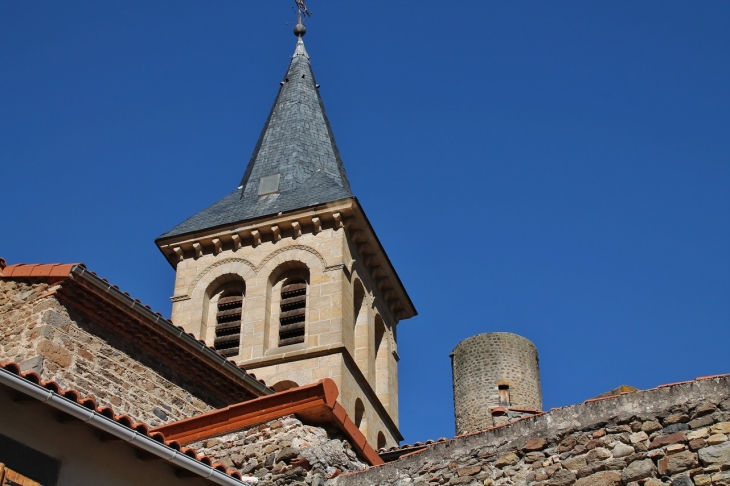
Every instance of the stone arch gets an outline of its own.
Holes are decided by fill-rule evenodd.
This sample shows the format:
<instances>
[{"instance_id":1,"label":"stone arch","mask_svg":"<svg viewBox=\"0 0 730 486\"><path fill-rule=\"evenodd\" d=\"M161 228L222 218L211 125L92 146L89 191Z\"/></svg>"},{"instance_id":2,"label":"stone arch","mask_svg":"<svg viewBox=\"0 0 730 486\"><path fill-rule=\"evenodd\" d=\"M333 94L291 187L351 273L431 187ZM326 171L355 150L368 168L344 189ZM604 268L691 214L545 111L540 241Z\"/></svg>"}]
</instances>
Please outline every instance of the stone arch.
<instances>
[{"instance_id":1,"label":"stone arch","mask_svg":"<svg viewBox=\"0 0 730 486\"><path fill-rule=\"evenodd\" d=\"M301 347L306 345L306 334L310 281L310 268L306 263L299 260L285 260L269 272L267 281L266 296L266 319L264 339L265 349L274 349L292 345ZM304 291L297 295L304 296L303 307L301 301L299 308L304 311L303 319L295 324L303 326L300 330L302 336L301 340L295 339L295 343L291 344L292 336L287 336L286 329L292 325L284 316L291 311L286 305L287 296L283 293L290 284L297 285L303 283L305 287Z\"/></svg>"},{"instance_id":2,"label":"stone arch","mask_svg":"<svg viewBox=\"0 0 730 486\"><path fill-rule=\"evenodd\" d=\"M353 356L358 368L369 381L373 370L371 364L371 356L369 314L369 307L367 301L367 293L364 286L359 278L353 277L352 287L353 291L352 332L352 342Z\"/></svg>"},{"instance_id":3,"label":"stone arch","mask_svg":"<svg viewBox=\"0 0 730 486\"><path fill-rule=\"evenodd\" d=\"M390 383L389 362L389 343L387 329L383 320L380 314L376 314L374 321L374 345L375 377L375 387L376 394L384 404L388 404L388 399Z\"/></svg>"},{"instance_id":4,"label":"stone arch","mask_svg":"<svg viewBox=\"0 0 730 486\"><path fill-rule=\"evenodd\" d=\"M377 437L377 445L376 450L380 450L385 448L387 444L385 436L383 432L379 430Z\"/></svg>"},{"instance_id":5,"label":"stone arch","mask_svg":"<svg viewBox=\"0 0 730 486\"><path fill-rule=\"evenodd\" d=\"M238 318L239 326L238 331L226 332L226 334L233 335L238 335L240 341L240 323L243 319L243 314L245 307L246 282L243 277L237 274L223 274L212 280L203 291L200 321L200 338L208 345L214 347L216 342L218 320L217 316L218 312L218 303L221 298L236 295L243 297L243 301L240 305L240 315ZM238 345L235 345L235 355L238 355Z\"/></svg>"},{"instance_id":6,"label":"stone arch","mask_svg":"<svg viewBox=\"0 0 730 486\"><path fill-rule=\"evenodd\" d=\"M362 432L365 426L365 409L363 401L358 397L355 402L354 415L354 423Z\"/></svg>"},{"instance_id":7,"label":"stone arch","mask_svg":"<svg viewBox=\"0 0 730 486\"><path fill-rule=\"evenodd\" d=\"M191 298L195 298L209 287L212 282L226 275L238 275L245 281L252 279L256 276L255 267L252 263L245 259L239 258L228 258L216 262L207 267L203 272L196 277L188 288L188 294Z\"/></svg>"},{"instance_id":8,"label":"stone arch","mask_svg":"<svg viewBox=\"0 0 730 486\"><path fill-rule=\"evenodd\" d=\"M311 270L317 269L322 272L326 267L326 261L319 252L309 246L299 245L292 245L275 250L267 255L256 268L256 272L260 275L264 276L271 275L274 269L285 263L295 261L303 263Z\"/></svg>"}]
</instances>

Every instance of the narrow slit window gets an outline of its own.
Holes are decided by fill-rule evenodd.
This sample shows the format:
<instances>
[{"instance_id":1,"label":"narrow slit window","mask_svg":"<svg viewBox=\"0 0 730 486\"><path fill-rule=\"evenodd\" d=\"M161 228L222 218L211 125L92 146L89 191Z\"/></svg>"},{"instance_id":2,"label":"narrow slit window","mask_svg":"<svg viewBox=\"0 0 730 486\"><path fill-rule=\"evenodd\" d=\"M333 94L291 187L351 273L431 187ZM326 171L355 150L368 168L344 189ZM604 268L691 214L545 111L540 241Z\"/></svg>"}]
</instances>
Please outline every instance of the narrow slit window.
<instances>
[{"instance_id":1,"label":"narrow slit window","mask_svg":"<svg viewBox=\"0 0 730 486\"><path fill-rule=\"evenodd\" d=\"M240 339L243 299L243 295L229 295L220 297L218 301L218 311L216 317L216 322L214 347L218 353L225 357L235 356L239 354Z\"/></svg>"},{"instance_id":2,"label":"narrow slit window","mask_svg":"<svg viewBox=\"0 0 730 486\"><path fill-rule=\"evenodd\" d=\"M499 395L499 406L504 407L510 407L510 398L509 385L498 385Z\"/></svg>"},{"instance_id":3,"label":"narrow slit window","mask_svg":"<svg viewBox=\"0 0 730 486\"><path fill-rule=\"evenodd\" d=\"M305 333L306 291L306 282L302 279L294 279L286 281L281 290L279 341L280 347L304 342Z\"/></svg>"}]
</instances>

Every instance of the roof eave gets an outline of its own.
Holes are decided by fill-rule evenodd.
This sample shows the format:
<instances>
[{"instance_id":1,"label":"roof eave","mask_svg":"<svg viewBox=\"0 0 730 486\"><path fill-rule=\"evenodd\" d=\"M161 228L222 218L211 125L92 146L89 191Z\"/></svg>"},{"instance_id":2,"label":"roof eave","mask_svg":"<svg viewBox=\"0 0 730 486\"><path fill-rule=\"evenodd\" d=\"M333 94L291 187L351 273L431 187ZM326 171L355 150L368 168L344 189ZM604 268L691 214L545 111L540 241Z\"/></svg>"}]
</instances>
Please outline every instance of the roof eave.
<instances>
[{"instance_id":1,"label":"roof eave","mask_svg":"<svg viewBox=\"0 0 730 486\"><path fill-rule=\"evenodd\" d=\"M155 326L173 339L178 341L195 354L199 356L211 365L219 369L239 383L251 393L256 396L267 395L273 393L271 389L207 346L177 327L170 321L153 311L80 265L75 265L70 271L68 276L96 294L114 301L122 308L136 314L150 325Z\"/></svg>"}]
</instances>

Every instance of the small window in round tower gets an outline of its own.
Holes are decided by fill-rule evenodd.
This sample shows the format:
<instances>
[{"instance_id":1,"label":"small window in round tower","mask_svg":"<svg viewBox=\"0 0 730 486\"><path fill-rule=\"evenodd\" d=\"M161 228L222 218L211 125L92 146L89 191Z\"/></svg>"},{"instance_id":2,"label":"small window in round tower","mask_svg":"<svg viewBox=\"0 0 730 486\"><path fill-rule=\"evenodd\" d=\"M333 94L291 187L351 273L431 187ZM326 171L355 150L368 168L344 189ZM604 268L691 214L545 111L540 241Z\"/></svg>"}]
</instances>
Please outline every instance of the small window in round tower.
<instances>
[{"instance_id":1,"label":"small window in round tower","mask_svg":"<svg viewBox=\"0 0 730 486\"><path fill-rule=\"evenodd\" d=\"M504 407L510 407L510 400L509 385L503 384L498 385L499 397L499 406Z\"/></svg>"}]
</instances>

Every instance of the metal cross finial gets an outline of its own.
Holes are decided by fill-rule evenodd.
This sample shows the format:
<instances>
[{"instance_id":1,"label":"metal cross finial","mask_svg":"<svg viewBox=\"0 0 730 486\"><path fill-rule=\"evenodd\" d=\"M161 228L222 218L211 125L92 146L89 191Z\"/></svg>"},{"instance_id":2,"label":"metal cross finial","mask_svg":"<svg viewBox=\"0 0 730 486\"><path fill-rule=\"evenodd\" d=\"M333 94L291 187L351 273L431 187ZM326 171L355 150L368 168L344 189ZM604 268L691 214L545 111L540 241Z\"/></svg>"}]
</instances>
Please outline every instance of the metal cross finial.
<instances>
[{"instance_id":1,"label":"metal cross finial","mask_svg":"<svg viewBox=\"0 0 730 486\"><path fill-rule=\"evenodd\" d=\"M306 5L305 0L295 0L297 13L297 20L298 24L302 24L302 17L303 15L307 17L311 16L311 12L307 9Z\"/></svg>"}]
</instances>

